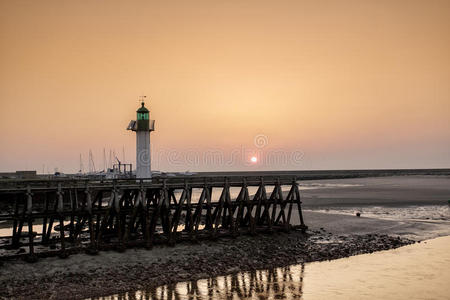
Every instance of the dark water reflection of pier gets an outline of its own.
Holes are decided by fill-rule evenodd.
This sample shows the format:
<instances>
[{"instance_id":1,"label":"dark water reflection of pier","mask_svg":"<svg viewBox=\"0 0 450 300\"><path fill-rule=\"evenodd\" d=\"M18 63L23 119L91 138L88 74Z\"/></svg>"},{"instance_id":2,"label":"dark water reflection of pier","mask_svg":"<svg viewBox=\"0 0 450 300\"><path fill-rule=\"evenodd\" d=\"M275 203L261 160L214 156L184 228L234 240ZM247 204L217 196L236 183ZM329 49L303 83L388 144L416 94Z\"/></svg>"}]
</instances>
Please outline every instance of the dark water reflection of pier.
<instances>
[{"instance_id":1,"label":"dark water reflection of pier","mask_svg":"<svg viewBox=\"0 0 450 300\"><path fill-rule=\"evenodd\" d=\"M195 300L230 299L301 299L303 282L304 264L298 265L271 269L246 272L241 272L229 275L177 283L165 285L151 289L132 292L128 292L105 297L91 298L93 300L178 300L190 299Z\"/></svg>"}]
</instances>

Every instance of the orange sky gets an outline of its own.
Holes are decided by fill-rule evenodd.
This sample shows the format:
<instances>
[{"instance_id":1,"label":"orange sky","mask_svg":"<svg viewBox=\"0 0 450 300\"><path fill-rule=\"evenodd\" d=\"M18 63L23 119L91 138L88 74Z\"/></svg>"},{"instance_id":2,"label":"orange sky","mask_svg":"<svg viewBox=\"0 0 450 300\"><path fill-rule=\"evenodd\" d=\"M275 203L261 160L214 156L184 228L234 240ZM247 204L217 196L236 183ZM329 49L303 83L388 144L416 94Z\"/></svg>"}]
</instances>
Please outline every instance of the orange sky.
<instances>
[{"instance_id":1,"label":"orange sky","mask_svg":"<svg viewBox=\"0 0 450 300\"><path fill-rule=\"evenodd\" d=\"M29 169L71 172L78 171L80 152L87 169L87 152L92 149L97 169L103 168L103 148L115 150L121 160L124 146L127 161L134 163L135 135L125 130L129 120L134 119L140 93L148 95L152 119L156 119L156 130L152 135L154 169L169 170L338 169L373 168L417 168L450 167L450 1L195 1L0 1L0 171ZM222 160L208 163L204 156L211 152L221 152ZM267 145L257 149L253 138L264 134ZM248 162L253 154L261 160L252 166Z\"/></svg>"}]
</instances>

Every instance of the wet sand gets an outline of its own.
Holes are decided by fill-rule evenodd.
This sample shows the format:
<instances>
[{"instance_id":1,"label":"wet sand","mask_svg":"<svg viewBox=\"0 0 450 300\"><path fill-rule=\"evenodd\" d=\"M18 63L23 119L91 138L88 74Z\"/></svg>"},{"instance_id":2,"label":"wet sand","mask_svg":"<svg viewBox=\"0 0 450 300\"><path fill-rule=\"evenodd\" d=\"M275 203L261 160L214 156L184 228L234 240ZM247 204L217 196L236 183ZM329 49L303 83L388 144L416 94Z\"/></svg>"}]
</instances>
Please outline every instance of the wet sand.
<instances>
[{"instance_id":1,"label":"wet sand","mask_svg":"<svg viewBox=\"0 0 450 300\"><path fill-rule=\"evenodd\" d=\"M447 205L450 198L450 176L394 176L390 177L356 178L333 180L313 180L301 181L300 183L306 187L311 186L320 185L321 188L302 190L301 195L304 208L310 208L344 206L362 207L367 206L384 206L397 207L411 205Z\"/></svg>"},{"instance_id":2,"label":"wet sand","mask_svg":"<svg viewBox=\"0 0 450 300\"><path fill-rule=\"evenodd\" d=\"M416 241L420 241L437 237L450 235L450 222L446 221L412 220L386 220L374 218L350 216L347 215L324 213L307 210L303 212L305 221L310 229L315 230L323 228L328 232L334 235L341 235L356 234L360 235L369 234L385 234L393 236L399 236Z\"/></svg>"},{"instance_id":3,"label":"wet sand","mask_svg":"<svg viewBox=\"0 0 450 300\"><path fill-rule=\"evenodd\" d=\"M306 189L301 191L305 221L310 228L316 229L322 227L335 234L345 234L352 233L356 234L379 233L401 236L418 241L443 236L450 235L450 206L448 202L450 198L450 176L396 176L392 177L358 178L335 180L301 181L304 187L319 185L322 188L312 189ZM377 206L382 213L376 216L364 212L373 210ZM416 214L415 208L428 209L424 214ZM441 214L434 215L432 210L439 209ZM355 217L355 212L361 212L361 218ZM351 215L344 214L353 211Z\"/></svg>"}]
</instances>

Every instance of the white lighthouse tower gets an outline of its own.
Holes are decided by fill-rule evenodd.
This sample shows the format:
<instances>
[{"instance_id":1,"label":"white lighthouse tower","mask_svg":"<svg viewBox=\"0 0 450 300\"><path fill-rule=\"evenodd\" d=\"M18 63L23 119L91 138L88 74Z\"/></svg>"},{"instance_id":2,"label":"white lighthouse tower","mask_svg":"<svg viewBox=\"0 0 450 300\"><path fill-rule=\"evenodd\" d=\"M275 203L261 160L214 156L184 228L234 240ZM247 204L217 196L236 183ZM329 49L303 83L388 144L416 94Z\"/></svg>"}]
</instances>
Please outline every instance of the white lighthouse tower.
<instances>
[{"instance_id":1,"label":"white lighthouse tower","mask_svg":"<svg viewBox=\"0 0 450 300\"><path fill-rule=\"evenodd\" d=\"M150 120L149 117L150 111L144 106L145 104L142 100L141 107L137 111L137 120L131 120L126 130L131 130L136 132L136 178L142 179L143 178L151 178L151 166L150 143L150 132L154 130L154 120Z\"/></svg>"}]
</instances>

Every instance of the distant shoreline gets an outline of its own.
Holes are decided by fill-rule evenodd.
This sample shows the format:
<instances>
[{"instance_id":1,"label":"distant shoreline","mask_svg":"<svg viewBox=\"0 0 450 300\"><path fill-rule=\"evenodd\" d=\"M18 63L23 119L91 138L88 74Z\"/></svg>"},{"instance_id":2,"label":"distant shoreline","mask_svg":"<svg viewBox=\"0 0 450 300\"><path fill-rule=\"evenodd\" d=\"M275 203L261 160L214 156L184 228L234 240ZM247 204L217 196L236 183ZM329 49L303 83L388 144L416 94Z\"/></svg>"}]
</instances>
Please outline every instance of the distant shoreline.
<instances>
[{"instance_id":1,"label":"distant shoreline","mask_svg":"<svg viewBox=\"0 0 450 300\"><path fill-rule=\"evenodd\" d=\"M208 178L218 178L238 176L245 177L258 177L267 176L271 177L284 176L290 176L294 177L298 180L315 180L338 179L364 178L371 177L404 176L412 176L416 175L429 176L450 176L450 168L434 168L432 169L370 169L348 170L307 170L263 171L253 170L255 171L233 171L191 172L188 174L181 172L171 172L167 171L157 174L153 174L153 178L157 179L172 178L199 178L203 177ZM31 182L51 180L67 181L80 180L86 180L86 178L80 178L75 174L65 174L65 177L53 177L49 178L50 175L38 174L35 178L22 179L18 178L0 178L0 184L11 182ZM91 180L99 180L94 178Z\"/></svg>"},{"instance_id":2,"label":"distant shoreline","mask_svg":"<svg viewBox=\"0 0 450 300\"><path fill-rule=\"evenodd\" d=\"M446 176L450 176L450 168L438 168L434 169L371 169L349 170L297 170L275 171L228 171L206 172L198 172L191 176L202 177L240 176L294 176L298 177L298 180L314 180L333 179L356 178L391 176L400 176L423 175Z\"/></svg>"}]
</instances>

